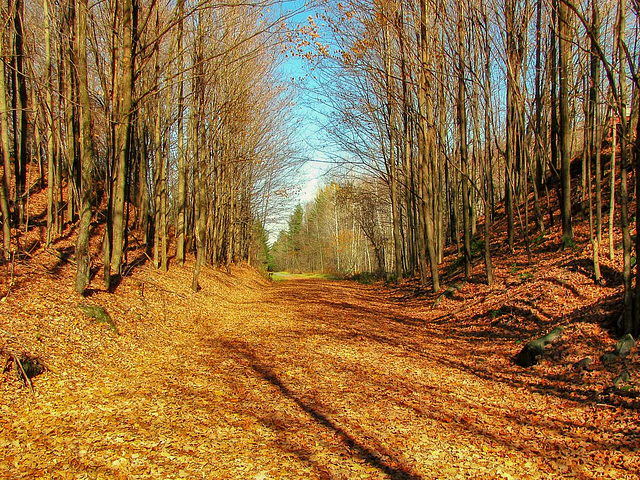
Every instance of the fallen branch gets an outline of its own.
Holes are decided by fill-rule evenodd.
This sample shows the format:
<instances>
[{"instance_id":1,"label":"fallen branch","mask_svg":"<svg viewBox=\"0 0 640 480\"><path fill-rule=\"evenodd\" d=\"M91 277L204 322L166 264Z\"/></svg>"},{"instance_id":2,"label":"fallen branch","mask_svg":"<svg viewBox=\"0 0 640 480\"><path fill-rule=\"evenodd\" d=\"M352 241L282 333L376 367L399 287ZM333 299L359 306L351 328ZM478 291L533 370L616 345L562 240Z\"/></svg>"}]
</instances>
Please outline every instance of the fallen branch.
<instances>
[{"instance_id":1,"label":"fallen branch","mask_svg":"<svg viewBox=\"0 0 640 480\"><path fill-rule=\"evenodd\" d=\"M13 354L11 354L11 356L14 362L17 366L16 368L21 372L24 382L29 385L31 390L34 395L35 391L33 385L31 381L18 358Z\"/></svg>"}]
</instances>

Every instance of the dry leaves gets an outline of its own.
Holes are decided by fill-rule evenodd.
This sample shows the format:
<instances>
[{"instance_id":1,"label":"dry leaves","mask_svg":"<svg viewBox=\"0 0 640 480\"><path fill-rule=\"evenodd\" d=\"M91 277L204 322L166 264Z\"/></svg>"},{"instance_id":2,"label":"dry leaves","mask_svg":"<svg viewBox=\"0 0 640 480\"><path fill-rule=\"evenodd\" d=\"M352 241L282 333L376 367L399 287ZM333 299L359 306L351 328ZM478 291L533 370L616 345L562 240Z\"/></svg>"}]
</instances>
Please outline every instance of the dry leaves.
<instances>
[{"instance_id":1,"label":"dry leaves","mask_svg":"<svg viewBox=\"0 0 640 480\"><path fill-rule=\"evenodd\" d=\"M35 395L9 374L0 383L0 478L347 478L636 478L640 469L638 403L633 391L611 390L611 380L623 366L631 373L631 383L639 381L637 349L622 365L604 366L598 358L615 343L602 323L615 309L619 286L594 287L578 255L540 255L537 266L497 264L498 283L492 288L470 281L432 308L434 298L415 295L411 282L395 289L344 282L305 280L269 284L246 266L227 271L204 270L201 292L189 291L192 264L171 267L167 275L142 265L127 276L113 295L96 288L88 299L80 299L72 290L73 266L40 249L16 265L16 285L0 306L0 350L16 354L27 353L40 357L49 370L34 379ZM539 365L524 371L511 361L524 342L560 323L566 325L564 337L550 348ZM110 313L121 335L85 316L77 306L80 301L101 305ZM590 369L577 372L571 365L588 355L595 361Z\"/></svg>"}]
</instances>

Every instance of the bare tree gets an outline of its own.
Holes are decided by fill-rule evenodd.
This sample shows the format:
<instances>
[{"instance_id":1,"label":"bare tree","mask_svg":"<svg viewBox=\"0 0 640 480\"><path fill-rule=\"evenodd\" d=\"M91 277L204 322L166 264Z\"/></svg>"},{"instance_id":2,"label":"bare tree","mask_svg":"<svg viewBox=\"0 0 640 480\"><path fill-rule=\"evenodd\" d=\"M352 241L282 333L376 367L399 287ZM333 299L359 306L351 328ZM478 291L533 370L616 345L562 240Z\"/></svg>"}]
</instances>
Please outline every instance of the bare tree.
<instances>
[{"instance_id":1,"label":"bare tree","mask_svg":"<svg viewBox=\"0 0 640 480\"><path fill-rule=\"evenodd\" d=\"M90 226L92 214L93 181L92 177L94 162L94 155L92 137L91 105L89 95L88 83L86 46L87 36L87 20L88 0L76 0L76 13L75 60L78 76L78 91L80 118L80 165L81 169L80 200L80 221L78 229L78 236L76 246L76 259L77 269L75 281L75 288L78 293L84 294L90 282L91 257L89 247Z\"/></svg>"}]
</instances>

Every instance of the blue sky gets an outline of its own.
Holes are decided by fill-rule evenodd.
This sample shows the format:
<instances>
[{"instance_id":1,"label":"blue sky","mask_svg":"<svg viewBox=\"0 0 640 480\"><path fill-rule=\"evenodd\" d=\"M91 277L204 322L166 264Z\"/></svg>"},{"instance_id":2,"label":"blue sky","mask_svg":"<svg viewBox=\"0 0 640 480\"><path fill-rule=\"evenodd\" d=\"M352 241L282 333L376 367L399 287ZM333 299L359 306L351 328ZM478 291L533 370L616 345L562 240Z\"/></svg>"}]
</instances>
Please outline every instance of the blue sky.
<instances>
[{"instance_id":1,"label":"blue sky","mask_svg":"<svg viewBox=\"0 0 640 480\"><path fill-rule=\"evenodd\" d=\"M329 167L327 156L322 150L321 146L325 143L321 132L322 114L316 111L310 106L312 102L306 93L315 84L308 60L287 54L283 61L281 68L283 76L289 83L295 94L295 105L293 109L294 115L298 121L294 138L300 147L301 154L306 159L297 171L292 181L298 192L292 200L289 213L293 211L298 202L304 204L314 199L317 192L323 185L323 177ZM299 10L287 23L292 30L297 26L305 26L309 24L308 16L314 17L319 10L312 6L307 6L305 0L295 0L282 4L282 13L286 15ZM266 225L270 233L269 238L271 242L275 241L279 232L287 227L288 216L276 224Z\"/></svg>"}]
</instances>

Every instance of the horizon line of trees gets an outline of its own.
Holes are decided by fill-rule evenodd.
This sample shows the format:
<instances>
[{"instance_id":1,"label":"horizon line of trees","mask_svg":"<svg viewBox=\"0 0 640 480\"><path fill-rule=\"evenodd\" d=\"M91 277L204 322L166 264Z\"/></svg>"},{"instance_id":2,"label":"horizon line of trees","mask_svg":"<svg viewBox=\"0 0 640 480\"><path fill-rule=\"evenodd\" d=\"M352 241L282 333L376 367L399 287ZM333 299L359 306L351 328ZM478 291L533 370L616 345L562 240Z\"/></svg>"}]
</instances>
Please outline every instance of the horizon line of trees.
<instances>
[{"instance_id":1,"label":"horizon line of trees","mask_svg":"<svg viewBox=\"0 0 640 480\"><path fill-rule=\"evenodd\" d=\"M330 183L319 190L313 200L304 205L298 204L289 218L286 230L282 230L269 250L269 269L273 271L316 272L350 275L369 272L380 278L386 278L393 267L391 236L391 218L386 185L376 178L354 178Z\"/></svg>"}]
</instances>

